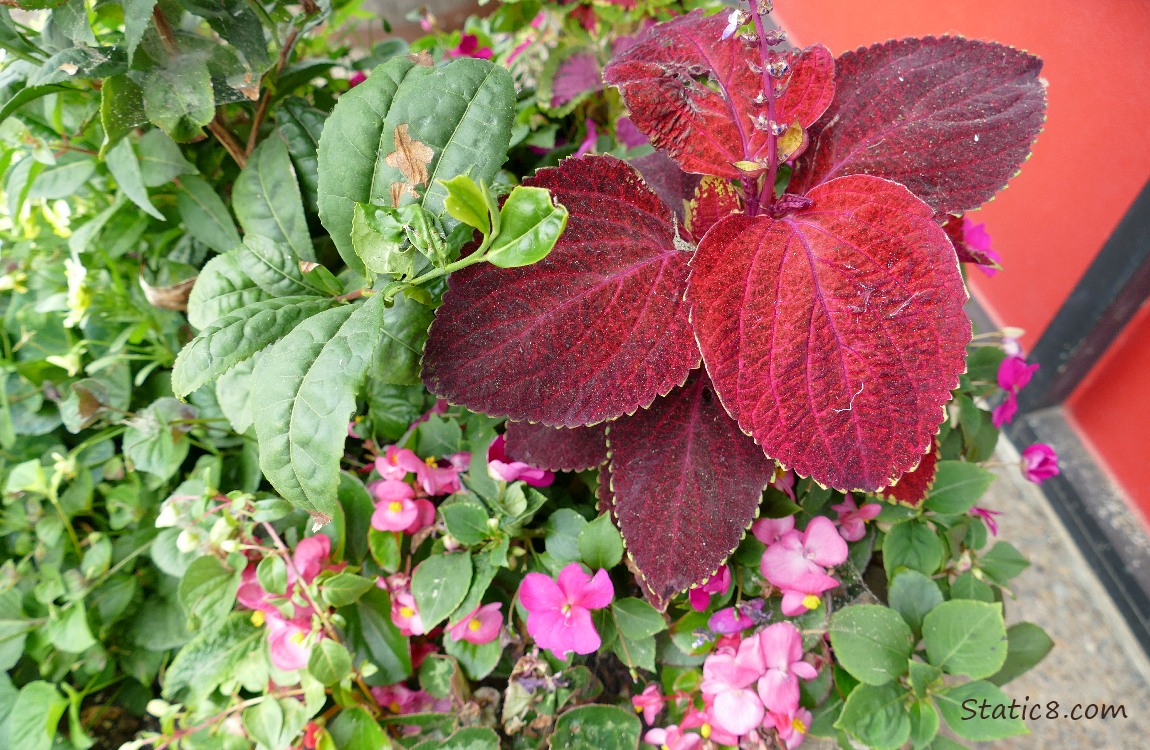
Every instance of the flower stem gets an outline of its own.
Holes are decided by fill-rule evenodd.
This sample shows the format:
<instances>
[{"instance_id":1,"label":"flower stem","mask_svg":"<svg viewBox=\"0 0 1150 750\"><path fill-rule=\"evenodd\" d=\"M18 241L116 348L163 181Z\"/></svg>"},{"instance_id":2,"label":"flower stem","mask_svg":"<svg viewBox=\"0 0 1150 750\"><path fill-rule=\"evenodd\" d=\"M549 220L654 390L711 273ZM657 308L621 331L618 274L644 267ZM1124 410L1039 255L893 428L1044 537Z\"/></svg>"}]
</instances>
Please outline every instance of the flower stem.
<instances>
[{"instance_id":1,"label":"flower stem","mask_svg":"<svg viewBox=\"0 0 1150 750\"><path fill-rule=\"evenodd\" d=\"M769 71L770 56L763 22L759 10L759 0L749 0L750 12L755 29L759 47L762 70L763 94L766 99L766 115L769 122L767 133L768 139L768 167L758 200L760 204L769 208L775 200L774 186L776 181L778 165L778 137L772 130L777 118L777 105L773 79Z\"/></svg>"}]
</instances>

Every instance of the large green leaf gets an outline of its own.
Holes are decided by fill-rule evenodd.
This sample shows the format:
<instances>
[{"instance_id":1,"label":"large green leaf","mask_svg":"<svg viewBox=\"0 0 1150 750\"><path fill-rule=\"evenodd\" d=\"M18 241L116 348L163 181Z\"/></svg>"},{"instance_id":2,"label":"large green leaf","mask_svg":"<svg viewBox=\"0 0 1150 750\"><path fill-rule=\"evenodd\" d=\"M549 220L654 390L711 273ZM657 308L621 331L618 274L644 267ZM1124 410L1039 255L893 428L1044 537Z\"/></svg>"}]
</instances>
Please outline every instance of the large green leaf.
<instances>
[{"instance_id":1,"label":"large green leaf","mask_svg":"<svg viewBox=\"0 0 1150 750\"><path fill-rule=\"evenodd\" d=\"M420 383L420 367L423 349L434 314L432 309L415 300L399 295L385 313L381 340L376 356L376 364L372 371L372 376L382 383L398 385L415 385Z\"/></svg>"},{"instance_id":2,"label":"large green leaf","mask_svg":"<svg viewBox=\"0 0 1150 750\"><path fill-rule=\"evenodd\" d=\"M351 225L355 202L391 205L396 197L401 205L417 202L451 230L458 222L445 211L447 188L439 182L463 174L489 183L506 158L515 106L515 88L508 71L483 59L463 58L441 67L418 66L405 59L392 60L377 68L366 81L341 98L325 126L319 149L319 205L321 218L348 265L363 274L364 268L351 245Z\"/></svg>"},{"instance_id":3,"label":"large green leaf","mask_svg":"<svg viewBox=\"0 0 1150 750\"><path fill-rule=\"evenodd\" d=\"M53 745L53 740L57 734L57 724L68 704L52 684L44 681L35 681L29 683L22 688L16 698L6 722L8 747L24 750L49 750Z\"/></svg>"},{"instance_id":4,"label":"large green leaf","mask_svg":"<svg viewBox=\"0 0 1150 750\"><path fill-rule=\"evenodd\" d=\"M187 175L180 179L178 185L177 206L182 222L192 237L220 253L226 253L240 244L241 240L233 220L225 204L212 187L197 175Z\"/></svg>"},{"instance_id":5,"label":"large green leaf","mask_svg":"<svg viewBox=\"0 0 1150 750\"><path fill-rule=\"evenodd\" d=\"M249 233L245 236L243 245L236 249L238 262L242 271L270 296L312 295L323 294L323 290L305 278L299 264L299 259L289 247L264 236Z\"/></svg>"},{"instance_id":6,"label":"large green leaf","mask_svg":"<svg viewBox=\"0 0 1150 750\"><path fill-rule=\"evenodd\" d=\"M335 305L334 299L311 296L289 296L263 300L243 308L218 320L205 328L181 350L176 360L172 375L172 387L177 396L183 398L203 385L216 379L236 365L279 340L302 321Z\"/></svg>"},{"instance_id":7,"label":"large green leaf","mask_svg":"<svg viewBox=\"0 0 1150 750\"><path fill-rule=\"evenodd\" d=\"M572 709L562 714L555 723L555 730L550 741L550 747L556 750L631 750L638 747L642 727L637 715L615 706L589 704Z\"/></svg>"},{"instance_id":8,"label":"large green leaf","mask_svg":"<svg viewBox=\"0 0 1150 750\"><path fill-rule=\"evenodd\" d=\"M240 250L236 249L213 258L202 269L189 296L188 305L188 320L194 328L202 330L228 315L269 297L241 267L239 258Z\"/></svg>"},{"instance_id":9,"label":"large green leaf","mask_svg":"<svg viewBox=\"0 0 1150 750\"><path fill-rule=\"evenodd\" d=\"M305 207L312 212L317 211L318 189L318 152L319 142L326 118L326 114L312 107L304 100L297 97L285 99L276 115L276 124L287 145L288 151L296 171Z\"/></svg>"},{"instance_id":10,"label":"large green leaf","mask_svg":"<svg viewBox=\"0 0 1150 750\"><path fill-rule=\"evenodd\" d=\"M234 185L232 204L238 219L246 234L261 235L289 246L298 258L310 261L316 260L304 211L301 195L286 143L277 133L266 139L255 149Z\"/></svg>"},{"instance_id":11,"label":"large green leaf","mask_svg":"<svg viewBox=\"0 0 1150 750\"><path fill-rule=\"evenodd\" d=\"M893 681L906 672L914 643L910 629L901 616L893 610L879 605L862 604L845 607L832 615L829 631L831 643L840 664L855 678L869 685L882 685Z\"/></svg>"},{"instance_id":12,"label":"large green leaf","mask_svg":"<svg viewBox=\"0 0 1150 750\"><path fill-rule=\"evenodd\" d=\"M966 600L953 600L937 605L924 617L922 626L923 638L929 661L949 673L966 675L976 680L992 676L1003 666L1007 653L1007 633L1002 614L1002 605Z\"/></svg>"},{"instance_id":13,"label":"large green leaf","mask_svg":"<svg viewBox=\"0 0 1150 750\"><path fill-rule=\"evenodd\" d=\"M384 311L382 295L375 295L361 306L342 306L310 317L262 354L254 369L252 397L254 422L260 449L260 468L278 492L289 502L312 513L329 517L335 511L340 461L357 392L363 384L379 337Z\"/></svg>"},{"instance_id":14,"label":"large green leaf","mask_svg":"<svg viewBox=\"0 0 1150 750\"><path fill-rule=\"evenodd\" d=\"M183 55L170 61L168 66L153 68L145 72L139 82L143 91L144 106L145 112L150 121L160 127L177 142L188 142L202 138L202 128L210 123L215 114L215 101L210 73L206 61L199 56Z\"/></svg>"}]
</instances>

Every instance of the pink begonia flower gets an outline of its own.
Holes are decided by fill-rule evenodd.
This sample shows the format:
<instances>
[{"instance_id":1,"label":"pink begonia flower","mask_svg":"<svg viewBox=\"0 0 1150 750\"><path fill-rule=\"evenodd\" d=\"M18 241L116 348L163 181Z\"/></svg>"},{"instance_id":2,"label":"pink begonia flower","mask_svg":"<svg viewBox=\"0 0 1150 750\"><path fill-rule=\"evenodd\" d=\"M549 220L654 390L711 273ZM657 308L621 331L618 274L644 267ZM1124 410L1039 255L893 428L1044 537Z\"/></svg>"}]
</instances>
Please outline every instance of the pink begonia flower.
<instances>
[{"instance_id":1,"label":"pink begonia flower","mask_svg":"<svg viewBox=\"0 0 1150 750\"><path fill-rule=\"evenodd\" d=\"M393 591L391 601L391 620L404 636L421 635L426 632L412 594L408 591Z\"/></svg>"},{"instance_id":2,"label":"pink begonia flower","mask_svg":"<svg viewBox=\"0 0 1150 750\"><path fill-rule=\"evenodd\" d=\"M791 622L782 622L771 625L744 641L739 650L739 655L749 663L758 663L764 672L757 682L758 694L767 711L788 713L797 709L799 700L799 679L810 680L817 676L817 672L812 665L802 660L803 652L801 634Z\"/></svg>"},{"instance_id":3,"label":"pink begonia flower","mask_svg":"<svg viewBox=\"0 0 1150 750\"><path fill-rule=\"evenodd\" d=\"M421 486L428 495L435 496L451 494L457 492L461 489L459 474L469 468L470 460L470 453L457 453L447 457L448 465L442 466L430 459L424 463L423 469L417 470L417 477Z\"/></svg>"},{"instance_id":4,"label":"pink begonia flower","mask_svg":"<svg viewBox=\"0 0 1150 750\"><path fill-rule=\"evenodd\" d=\"M497 637L504 618L500 612L502 603L496 602L475 608L455 624L448 627L448 632L453 641L463 640L478 645L489 643Z\"/></svg>"},{"instance_id":5,"label":"pink begonia flower","mask_svg":"<svg viewBox=\"0 0 1150 750\"><path fill-rule=\"evenodd\" d=\"M681 729L699 728L701 735L708 739L715 745L724 745L737 746L739 741L738 735L731 733L714 722L713 697L704 696L704 708L701 710L689 704L679 725Z\"/></svg>"},{"instance_id":6,"label":"pink begonia flower","mask_svg":"<svg viewBox=\"0 0 1150 750\"><path fill-rule=\"evenodd\" d=\"M568 653L589 654L599 650L602 641L592 622L590 611L608 606L614 597L613 586L606 570L601 569L592 577L577 563L571 563L560 572L557 581L539 573L528 573L522 582L519 593L520 602L528 612L527 631L538 645L565 659Z\"/></svg>"},{"instance_id":7,"label":"pink begonia flower","mask_svg":"<svg viewBox=\"0 0 1150 750\"><path fill-rule=\"evenodd\" d=\"M787 516L779 519L763 518L756 520L752 526L752 534L761 542L768 547L774 544L786 534L794 530L795 521L794 516Z\"/></svg>"},{"instance_id":8,"label":"pink begonia flower","mask_svg":"<svg viewBox=\"0 0 1150 750\"><path fill-rule=\"evenodd\" d=\"M652 725L667 701L662 694L657 683L650 683L640 694L632 697L632 704L635 711L642 714L645 723Z\"/></svg>"},{"instance_id":9,"label":"pink begonia flower","mask_svg":"<svg viewBox=\"0 0 1150 750\"><path fill-rule=\"evenodd\" d=\"M296 571L305 583L311 583L324 568L331 551L331 541L329 537L323 534L316 535L304 538L298 543L292 557L293 565L288 567L288 579L289 585L295 582Z\"/></svg>"},{"instance_id":10,"label":"pink begonia flower","mask_svg":"<svg viewBox=\"0 0 1150 750\"><path fill-rule=\"evenodd\" d=\"M269 653L272 663L276 668L286 671L298 670L306 667L311 651L312 645L310 622L295 620L286 620L276 611L265 613L268 632Z\"/></svg>"},{"instance_id":11,"label":"pink begonia flower","mask_svg":"<svg viewBox=\"0 0 1150 750\"><path fill-rule=\"evenodd\" d=\"M781 536L775 543L768 546L760 563L761 573L771 584L781 589L812 591L829 581L832 585L838 585L824 568L840 564L846 560L848 553L847 545L829 518L817 516L809 522L804 532L791 531Z\"/></svg>"},{"instance_id":12,"label":"pink begonia flower","mask_svg":"<svg viewBox=\"0 0 1150 750\"><path fill-rule=\"evenodd\" d=\"M754 665L746 664L734 653L722 648L708 656L703 664L703 678L700 688L704 697L713 699L712 717L714 725L735 735L743 735L760 725L765 715L765 709L756 691L748 688L760 678L760 672Z\"/></svg>"},{"instance_id":13,"label":"pink begonia flower","mask_svg":"<svg viewBox=\"0 0 1150 750\"><path fill-rule=\"evenodd\" d=\"M459 43L456 47L446 50L446 56L453 58L470 57L484 59L491 59L493 53L491 49L487 47L479 47L479 40L477 36L473 34L462 34Z\"/></svg>"},{"instance_id":14,"label":"pink begonia flower","mask_svg":"<svg viewBox=\"0 0 1150 750\"><path fill-rule=\"evenodd\" d=\"M574 158L578 158L594 150L598 139L598 133L594 121L588 117L585 121L585 125L587 130L587 134L577 150L574 154Z\"/></svg>"},{"instance_id":15,"label":"pink begonia flower","mask_svg":"<svg viewBox=\"0 0 1150 750\"><path fill-rule=\"evenodd\" d=\"M436 508L430 501L424 498L418 498L414 500L417 510L417 514L415 519L408 528L403 529L403 533L410 535L414 535L421 530L434 524L436 516Z\"/></svg>"},{"instance_id":16,"label":"pink begonia flower","mask_svg":"<svg viewBox=\"0 0 1150 750\"><path fill-rule=\"evenodd\" d=\"M408 473L415 473L421 471L426 465L411 449L401 449L393 445L386 448L384 456L377 457L375 461L375 468L382 478L392 480L404 480Z\"/></svg>"},{"instance_id":17,"label":"pink begonia flower","mask_svg":"<svg viewBox=\"0 0 1150 750\"><path fill-rule=\"evenodd\" d=\"M246 608L267 613L277 610L272 600L273 596L264 590L257 577L257 564L250 561L242 574L241 583L237 590L236 598L238 603Z\"/></svg>"},{"instance_id":18,"label":"pink begonia flower","mask_svg":"<svg viewBox=\"0 0 1150 750\"><path fill-rule=\"evenodd\" d=\"M783 742L788 750L798 747L803 741L813 719L811 712L803 708L799 708L790 712L768 712L767 716L764 721L764 727L774 728L778 734L779 739Z\"/></svg>"},{"instance_id":19,"label":"pink begonia flower","mask_svg":"<svg viewBox=\"0 0 1150 750\"><path fill-rule=\"evenodd\" d=\"M398 683L393 685L376 687L371 688L372 695L380 706L392 714L399 715L421 712L423 706L428 703L428 696L420 690L411 690L402 683Z\"/></svg>"},{"instance_id":20,"label":"pink begonia flower","mask_svg":"<svg viewBox=\"0 0 1150 750\"><path fill-rule=\"evenodd\" d=\"M305 750L315 750L319 739L320 733L323 729L321 725L314 722L308 722L304 728L304 735L302 741L302 745Z\"/></svg>"},{"instance_id":21,"label":"pink begonia flower","mask_svg":"<svg viewBox=\"0 0 1150 750\"><path fill-rule=\"evenodd\" d=\"M774 487L785 494L795 503L796 497L794 490L796 476L793 471L783 471L778 473L772 481L770 486Z\"/></svg>"},{"instance_id":22,"label":"pink begonia flower","mask_svg":"<svg viewBox=\"0 0 1150 750\"><path fill-rule=\"evenodd\" d=\"M1048 444L1042 443L1036 443L1023 450L1021 456L1021 467L1024 477L1033 483L1040 484L1047 479L1060 474L1057 454L1054 448Z\"/></svg>"},{"instance_id":23,"label":"pink begonia flower","mask_svg":"<svg viewBox=\"0 0 1150 750\"><path fill-rule=\"evenodd\" d=\"M644 742L658 747L662 750L695 750L702 746L703 738L697 734L683 731L680 727L672 725L666 728L651 728L643 737Z\"/></svg>"},{"instance_id":24,"label":"pink begonia flower","mask_svg":"<svg viewBox=\"0 0 1150 750\"><path fill-rule=\"evenodd\" d=\"M524 462L516 461L508 461L505 448L505 439L504 435L498 435L488 448L487 456L488 464L488 474L494 479L505 482L512 482L520 479L531 486L538 487L549 486L555 480L552 472L530 466Z\"/></svg>"},{"instance_id":25,"label":"pink begonia flower","mask_svg":"<svg viewBox=\"0 0 1150 750\"><path fill-rule=\"evenodd\" d=\"M730 587L731 583L730 569L724 564L716 574L707 579L702 585L689 591L689 605L696 611L703 611L709 606L711 595L717 593L721 595L726 593Z\"/></svg>"},{"instance_id":26,"label":"pink begonia flower","mask_svg":"<svg viewBox=\"0 0 1150 750\"><path fill-rule=\"evenodd\" d=\"M874 518L882 511L882 505L878 503L866 503L859 509L851 493L847 493L844 497L844 502L830 506L838 514L837 523L839 527L839 532L843 539L849 542L858 541L865 536L865 522Z\"/></svg>"},{"instance_id":27,"label":"pink begonia flower","mask_svg":"<svg viewBox=\"0 0 1150 750\"><path fill-rule=\"evenodd\" d=\"M971 514L982 518L989 530L992 536L997 536L998 527L994 516L1002 515L1002 512L980 507L972 507L969 512Z\"/></svg>"},{"instance_id":28,"label":"pink begonia flower","mask_svg":"<svg viewBox=\"0 0 1150 750\"><path fill-rule=\"evenodd\" d=\"M732 605L717 611L708 619L708 628L716 634L727 635L737 633L754 626L754 621L748 616Z\"/></svg>"},{"instance_id":29,"label":"pink begonia flower","mask_svg":"<svg viewBox=\"0 0 1150 750\"><path fill-rule=\"evenodd\" d=\"M369 485L368 489L377 500L371 522L373 528L380 531L404 531L419 518L419 508L414 501L414 489L405 482L389 479L384 479Z\"/></svg>"}]
</instances>

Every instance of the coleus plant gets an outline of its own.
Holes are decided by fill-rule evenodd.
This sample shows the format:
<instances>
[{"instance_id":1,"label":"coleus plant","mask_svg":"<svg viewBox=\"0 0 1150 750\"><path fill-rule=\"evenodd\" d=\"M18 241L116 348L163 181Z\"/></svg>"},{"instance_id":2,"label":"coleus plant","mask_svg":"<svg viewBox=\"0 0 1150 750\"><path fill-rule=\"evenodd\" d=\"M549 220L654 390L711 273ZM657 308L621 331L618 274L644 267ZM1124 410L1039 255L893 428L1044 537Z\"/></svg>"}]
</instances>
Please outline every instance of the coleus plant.
<instances>
[{"instance_id":1,"label":"coleus plant","mask_svg":"<svg viewBox=\"0 0 1150 750\"><path fill-rule=\"evenodd\" d=\"M603 467L604 492L646 590L656 604L706 579L738 545L777 466L837 489L900 494L889 488L934 454L934 438L964 365L972 327L962 308L967 296L958 260L979 261L957 250L942 225L950 215L976 208L1002 188L1024 160L1043 123L1045 96L1038 58L1001 45L952 37L897 40L846 53L836 60L821 46L782 52L783 34L765 29L759 4L752 0L749 15L706 16L700 10L653 27L605 68L605 81L618 87L634 123L669 160L646 159L642 170L611 156L585 156L542 170L524 184L547 188L570 215L567 230L547 258L513 271L480 264L454 274L432 325L423 360L423 381L434 393L479 412L510 419L509 450L551 470ZM681 172L703 176L701 180L675 178Z\"/></svg>"}]
</instances>

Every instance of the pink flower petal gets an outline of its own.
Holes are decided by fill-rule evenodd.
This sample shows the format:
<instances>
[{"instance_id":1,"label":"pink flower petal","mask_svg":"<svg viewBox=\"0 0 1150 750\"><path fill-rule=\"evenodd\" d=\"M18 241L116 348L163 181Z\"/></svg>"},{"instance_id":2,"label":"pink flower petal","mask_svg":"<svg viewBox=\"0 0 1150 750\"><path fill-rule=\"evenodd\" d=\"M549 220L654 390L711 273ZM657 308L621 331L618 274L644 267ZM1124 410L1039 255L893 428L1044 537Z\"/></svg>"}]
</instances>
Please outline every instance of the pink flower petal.
<instances>
[{"instance_id":1,"label":"pink flower petal","mask_svg":"<svg viewBox=\"0 0 1150 750\"><path fill-rule=\"evenodd\" d=\"M744 689L726 691L716 696L713 705L713 717L716 725L735 735L744 735L760 725L765 714L764 708L757 695L752 691Z\"/></svg>"},{"instance_id":2,"label":"pink flower petal","mask_svg":"<svg viewBox=\"0 0 1150 750\"><path fill-rule=\"evenodd\" d=\"M849 552L847 545L830 519L822 516L816 516L808 525L803 534L803 546L809 559L821 566L832 566L839 565L847 559Z\"/></svg>"},{"instance_id":3,"label":"pink flower petal","mask_svg":"<svg viewBox=\"0 0 1150 750\"><path fill-rule=\"evenodd\" d=\"M519 591L519 599L525 609L530 613L538 613L560 610L567 602L566 596L556 583L548 576L538 573L528 573L524 578Z\"/></svg>"}]
</instances>

